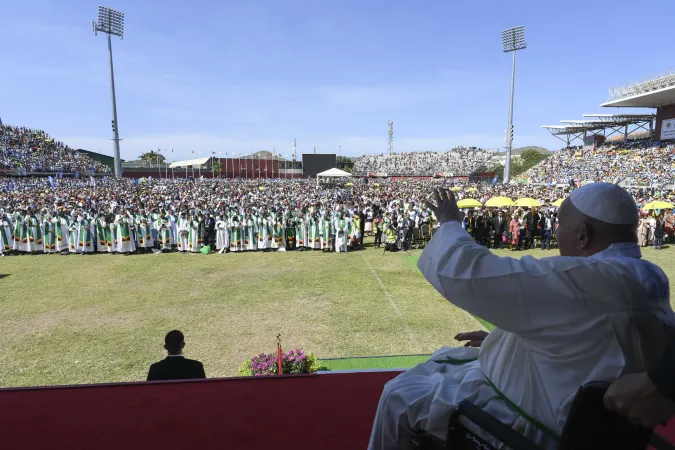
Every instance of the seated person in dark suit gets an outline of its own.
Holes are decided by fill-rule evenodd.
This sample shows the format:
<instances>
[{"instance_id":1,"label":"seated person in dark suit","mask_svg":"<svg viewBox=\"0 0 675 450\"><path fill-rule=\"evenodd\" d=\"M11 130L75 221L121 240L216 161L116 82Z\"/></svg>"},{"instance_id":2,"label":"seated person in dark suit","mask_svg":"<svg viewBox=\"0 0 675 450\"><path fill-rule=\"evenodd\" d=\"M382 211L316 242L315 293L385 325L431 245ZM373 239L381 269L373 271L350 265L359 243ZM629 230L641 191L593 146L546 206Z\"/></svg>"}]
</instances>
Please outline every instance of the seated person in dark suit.
<instances>
[{"instance_id":1,"label":"seated person in dark suit","mask_svg":"<svg viewBox=\"0 0 675 450\"><path fill-rule=\"evenodd\" d=\"M166 335L164 348L167 350L168 354L167 358L151 365L147 377L147 381L193 379L206 378L203 366L201 362L184 358L182 351L185 345L183 333L177 330L173 330Z\"/></svg>"}]
</instances>

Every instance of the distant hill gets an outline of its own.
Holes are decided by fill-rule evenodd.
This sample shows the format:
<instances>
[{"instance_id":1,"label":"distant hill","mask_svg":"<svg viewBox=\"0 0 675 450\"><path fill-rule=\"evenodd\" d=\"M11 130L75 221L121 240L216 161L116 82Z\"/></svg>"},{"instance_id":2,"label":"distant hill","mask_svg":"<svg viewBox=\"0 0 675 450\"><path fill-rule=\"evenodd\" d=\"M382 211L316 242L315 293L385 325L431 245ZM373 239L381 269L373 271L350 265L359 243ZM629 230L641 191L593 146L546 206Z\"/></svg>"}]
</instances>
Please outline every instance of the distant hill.
<instances>
[{"instance_id":1,"label":"distant hill","mask_svg":"<svg viewBox=\"0 0 675 450\"><path fill-rule=\"evenodd\" d=\"M529 150L534 150L542 154L549 155L551 155L553 152L545 148L537 146L528 146L524 147L516 148L512 149L512 155L519 155L523 153L524 151Z\"/></svg>"},{"instance_id":2,"label":"distant hill","mask_svg":"<svg viewBox=\"0 0 675 450\"><path fill-rule=\"evenodd\" d=\"M516 156L521 155L524 151L529 150L534 150L542 154L549 155L553 154L554 152L545 148L537 146L526 146L524 147L516 148L512 149L512 156ZM497 153L505 153L505 151L500 151Z\"/></svg>"}]
</instances>

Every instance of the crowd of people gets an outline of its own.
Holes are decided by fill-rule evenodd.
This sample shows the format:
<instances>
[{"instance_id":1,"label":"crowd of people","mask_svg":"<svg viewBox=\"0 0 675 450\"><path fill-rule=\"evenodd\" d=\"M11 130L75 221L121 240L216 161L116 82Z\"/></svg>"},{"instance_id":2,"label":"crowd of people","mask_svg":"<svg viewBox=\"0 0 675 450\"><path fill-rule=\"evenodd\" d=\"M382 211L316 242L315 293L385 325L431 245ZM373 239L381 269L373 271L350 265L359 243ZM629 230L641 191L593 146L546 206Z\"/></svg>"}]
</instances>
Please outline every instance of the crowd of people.
<instances>
[{"instance_id":1,"label":"crowd of people","mask_svg":"<svg viewBox=\"0 0 675 450\"><path fill-rule=\"evenodd\" d=\"M317 250L343 252L362 247L364 233L384 233L403 217L417 224L431 221L428 211L421 203L421 193L403 185L394 191L361 183L354 187L318 188L314 183L285 180L266 181L221 179L193 180L143 180L100 178L92 182L66 178L54 180L54 187L41 177L1 180L0 213L2 224L0 231L3 251L17 253L83 253L100 252L129 254L135 252L161 251L204 252L204 247L221 252L307 250Z\"/></svg>"},{"instance_id":2,"label":"crowd of people","mask_svg":"<svg viewBox=\"0 0 675 450\"><path fill-rule=\"evenodd\" d=\"M141 252L218 252L316 250L343 252L363 248L364 235L375 235L375 245L399 243L402 249L410 248L413 231L426 225L431 234L437 223L432 213L424 204L426 192L438 187L452 189L459 200L473 198L483 204L493 197L534 198L541 206L496 208L490 207L466 208L463 226L480 244L494 248L508 247L514 250L534 248L550 249L555 243L557 208L553 203L567 196L572 187L561 188L550 186L515 184L504 185L442 179L355 181L349 186L318 186L313 182L289 180L199 179L117 179L106 177L87 180L66 178L52 180L36 177L0 178L0 252L4 254L37 253L87 253L98 252L127 254ZM667 235L672 236L675 219L669 210L646 210L640 224L641 244L660 247ZM654 200L673 201L674 191L651 188L629 189L638 209Z\"/></svg>"},{"instance_id":3,"label":"crowd of people","mask_svg":"<svg viewBox=\"0 0 675 450\"><path fill-rule=\"evenodd\" d=\"M84 174L95 173L110 173L112 169L86 155L75 151L61 142L55 141L45 131L23 127L17 127L0 124L0 169L18 169L25 173L38 172L71 173L80 172Z\"/></svg>"},{"instance_id":4,"label":"crowd of people","mask_svg":"<svg viewBox=\"0 0 675 450\"><path fill-rule=\"evenodd\" d=\"M558 151L524 173L521 178L530 183L566 183L569 179L587 182L602 181L617 183L624 182L629 186L671 184L675 182L675 144L669 144L652 141L648 139L641 139L632 141L616 143L608 143L595 148L583 149L583 147L574 147Z\"/></svg>"},{"instance_id":5,"label":"crowd of people","mask_svg":"<svg viewBox=\"0 0 675 450\"><path fill-rule=\"evenodd\" d=\"M571 147L556 152L516 178L527 183L550 184L567 183L571 180L585 182L602 181L625 184L630 186L647 185L666 185L675 183L675 144L663 143L646 138L615 142L608 142L596 148ZM368 155L359 157L354 160L354 174L365 175L373 173L385 176L433 176L437 174L452 174L452 176L467 176L482 168L486 170L493 169L503 163L503 155L495 151L476 148L456 148L446 152L415 152L392 154Z\"/></svg>"},{"instance_id":6,"label":"crowd of people","mask_svg":"<svg viewBox=\"0 0 675 450\"><path fill-rule=\"evenodd\" d=\"M480 167L491 168L497 166L501 160L498 152L474 147L456 147L447 152L417 152L397 153L390 155L381 154L377 155L368 155L355 158L354 163L354 173L361 175L372 173L382 174L386 176L430 176L440 173L448 173L454 176L468 175Z\"/></svg>"}]
</instances>

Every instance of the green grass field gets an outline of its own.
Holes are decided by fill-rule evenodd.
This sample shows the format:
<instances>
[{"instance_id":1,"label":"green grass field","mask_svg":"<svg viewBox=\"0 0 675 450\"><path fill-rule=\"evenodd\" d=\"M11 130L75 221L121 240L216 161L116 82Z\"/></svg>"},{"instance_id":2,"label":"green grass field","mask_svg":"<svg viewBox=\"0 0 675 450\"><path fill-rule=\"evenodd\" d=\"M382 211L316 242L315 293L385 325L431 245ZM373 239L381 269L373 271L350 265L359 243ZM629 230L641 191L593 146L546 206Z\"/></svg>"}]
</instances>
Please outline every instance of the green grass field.
<instances>
[{"instance_id":1,"label":"green grass field","mask_svg":"<svg viewBox=\"0 0 675 450\"><path fill-rule=\"evenodd\" d=\"M149 364L164 357L162 342L165 332L178 327L186 334L186 356L203 361L209 377L233 376L242 362L260 352L272 352L276 347L276 335L281 332L284 349L299 346L316 354L328 370L408 367L426 358L417 357L333 359L365 356L426 355L444 345L454 345L453 336L459 332L484 328L479 321L447 302L429 286L414 265L419 252L391 254L370 248L345 254L324 254L320 252L254 253L218 255L149 254L125 257L116 255L22 256L0 258L0 287L0 337L4 346L0 356L0 386L54 385L144 380ZM660 265L671 276L675 274L672 250L655 251L647 249L644 256ZM556 252L532 252L536 255L552 255Z\"/></svg>"}]
</instances>

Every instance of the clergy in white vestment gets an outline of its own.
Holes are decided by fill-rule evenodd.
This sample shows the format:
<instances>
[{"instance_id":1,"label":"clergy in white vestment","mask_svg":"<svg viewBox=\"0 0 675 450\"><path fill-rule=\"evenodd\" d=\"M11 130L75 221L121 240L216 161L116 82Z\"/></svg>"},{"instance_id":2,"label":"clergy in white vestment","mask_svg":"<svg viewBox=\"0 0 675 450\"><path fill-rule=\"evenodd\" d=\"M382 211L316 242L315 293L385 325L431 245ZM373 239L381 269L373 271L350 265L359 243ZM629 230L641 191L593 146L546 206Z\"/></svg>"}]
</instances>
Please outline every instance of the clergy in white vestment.
<instances>
[{"instance_id":1,"label":"clergy in white vestment","mask_svg":"<svg viewBox=\"0 0 675 450\"><path fill-rule=\"evenodd\" d=\"M78 223L77 218L72 213L68 220L68 235L69 249L69 253L76 253L78 250Z\"/></svg>"},{"instance_id":2,"label":"clergy in white vestment","mask_svg":"<svg viewBox=\"0 0 675 450\"><path fill-rule=\"evenodd\" d=\"M42 225L40 219L31 208L28 215L24 219L24 223L26 231L26 234L22 241L25 245L25 252L34 252L43 251L43 244Z\"/></svg>"},{"instance_id":3,"label":"clergy in white vestment","mask_svg":"<svg viewBox=\"0 0 675 450\"><path fill-rule=\"evenodd\" d=\"M92 228L89 217L87 213L82 212L77 218L76 226L77 228L77 240L76 251L82 253L90 253L94 251L94 235L92 232Z\"/></svg>"},{"instance_id":4,"label":"clergy in white vestment","mask_svg":"<svg viewBox=\"0 0 675 450\"><path fill-rule=\"evenodd\" d=\"M320 231L321 245L321 249L325 251L328 250L328 251L332 250L332 244L333 246L332 237L334 234L334 226L333 222L329 216L325 212L323 216L320 220Z\"/></svg>"},{"instance_id":5,"label":"clergy in white vestment","mask_svg":"<svg viewBox=\"0 0 675 450\"><path fill-rule=\"evenodd\" d=\"M285 251L285 236L284 238L285 227L283 223L283 218L282 214L273 213L272 217L273 225L273 239L271 247L273 249Z\"/></svg>"},{"instance_id":6,"label":"clergy in white vestment","mask_svg":"<svg viewBox=\"0 0 675 450\"><path fill-rule=\"evenodd\" d=\"M229 249L229 232L227 220L223 216L218 216L216 220L216 248L219 252L222 249Z\"/></svg>"},{"instance_id":7,"label":"clergy in white vestment","mask_svg":"<svg viewBox=\"0 0 675 450\"><path fill-rule=\"evenodd\" d=\"M154 238L152 234L152 219L149 213L140 211L134 218L134 222L136 226L137 234L137 248L148 249L154 247Z\"/></svg>"},{"instance_id":8,"label":"clergy in white vestment","mask_svg":"<svg viewBox=\"0 0 675 450\"><path fill-rule=\"evenodd\" d=\"M190 218L188 222L188 250L193 253L199 253L202 245L202 229L201 222L203 218L197 214L193 214Z\"/></svg>"},{"instance_id":9,"label":"clergy in white vestment","mask_svg":"<svg viewBox=\"0 0 675 450\"><path fill-rule=\"evenodd\" d=\"M187 215L185 212L181 212L180 217L177 224L177 247L179 251L183 253L189 251L189 237L190 221L187 217Z\"/></svg>"},{"instance_id":10,"label":"clergy in white vestment","mask_svg":"<svg viewBox=\"0 0 675 450\"><path fill-rule=\"evenodd\" d=\"M238 216L235 215L230 219L229 224L230 237L229 241L230 245L230 252L239 252L245 250L245 248L242 236L243 235L242 228L242 224Z\"/></svg>"},{"instance_id":11,"label":"clergy in white vestment","mask_svg":"<svg viewBox=\"0 0 675 450\"><path fill-rule=\"evenodd\" d=\"M15 211L12 217L11 224L12 222L12 249L16 251L23 251L21 238L24 233L25 235L25 228L23 225L23 215L19 211Z\"/></svg>"},{"instance_id":12,"label":"clergy in white vestment","mask_svg":"<svg viewBox=\"0 0 675 450\"><path fill-rule=\"evenodd\" d=\"M61 210L58 216L54 217L53 220L56 236L56 251L61 252L68 251L69 243L68 245L69 240L68 221L67 216Z\"/></svg>"},{"instance_id":13,"label":"clergy in white vestment","mask_svg":"<svg viewBox=\"0 0 675 450\"><path fill-rule=\"evenodd\" d=\"M242 222L244 224L243 228L243 232L244 250L249 251L254 251L257 249L256 236L256 220L254 215L250 214L245 216Z\"/></svg>"},{"instance_id":14,"label":"clergy in white vestment","mask_svg":"<svg viewBox=\"0 0 675 450\"><path fill-rule=\"evenodd\" d=\"M338 217L335 221L335 252L347 252L347 249L349 241L349 236L348 232L350 220L343 217L343 213L339 213Z\"/></svg>"},{"instance_id":15,"label":"clergy in white vestment","mask_svg":"<svg viewBox=\"0 0 675 450\"><path fill-rule=\"evenodd\" d=\"M321 249L321 225L320 220L317 214L313 213L313 214L308 216L307 220L308 240L308 247L312 249Z\"/></svg>"},{"instance_id":16,"label":"clergy in white vestment","mask_svg":"<svg viewBox=\"0 0 675 450\"><path fill-rule=\"evenodd\" d=\"M128 253L136 251L136 244L133 238L134 227L133 218L129 213L125 214L117 214L114 222L117 233L114 237L114 244L116 247L116 251L120 253Z\"/></svg>"},{"instance_id":17,"label":"clergy in white vestment","mask_svg":"<svg viewBox=\"0 0 675 450\"><path fill-rule=\"evenodd\" d=\"M546 449L555 448L577 389L590 381L613 381L625 374L641 372L653 365L675 335L675 315L670 307L668 279L659 267L641 258L636 235L638 212L632 197L620 187L606 183L592 183L577 189L565 200L559 212L559 226L556 233L561 256L538 259L528 256L518 259L497 256L475 242L461 226L461 216L452 193L436 192L430 206L442 224L425 249L418 264L425 277L444 298L475 316L483 318L496 326L479 348L441 348L427 361L405 372L386 384L378 407L369 445L370 449L406 449L415 430L424 430L441 439L446 437L449 416L459 402L467 399Z\"/></svg>"},{"instance_id":18,"label":"clergy in white vestment","mask_svg":"<svg viewBox=\"0 0 675 450\"><path fill-rule=\"evenodd\" d=\"M43 216L43 253L56 253L56 227L54 223L51 214L45 212Z\"/></svg>"},{"instance_id":19,"label":"clergy in white vestment","mask_svg":"<svg viewBox=\"0 0 675 450\"><path fill-rule=\"evenodd\" d=\"M272 226L273 226L271 218L268 213L263 213L258 217L256 230L258 239L257 245L257 249L260 250L270 249L272 244L273 232Z\"/></svg>"},{"instance_id":20,"label":"clergy in white vestment","mask_svg":"<svg viewBox=\"0 0 675 450\"><path fill-rule=\"evenodd\" d=\"M171 222L163 211L157 218L154 222L152 229L157 229L157 240L159 247L160 251L171 251Z\"/></svg>"},{"instance_id":21,"label":"clergy in white vestment","mask_svg":"<svg viewBox=\"0 0 675 450\"><path fill-rule=\"evenodd\" d=\"M5 214L3 210L0 207L0 254L4 254L9 252L13 249L12 230L11 232L12 226L10 216L9 214Z\"/></svg>"},{"instance_id":22,"label":"clergy in white vestment","mask_svg":"<svg viewBox=\"0 0 675 450\"><path fill-rule=\"evenodd\" d=\"M171 245L176 247L178 240L177 225L177 221L178 219L176 215L172 213L167 216L167 218L170 223L171 237Z\"/></svg>"}]
</instances>

